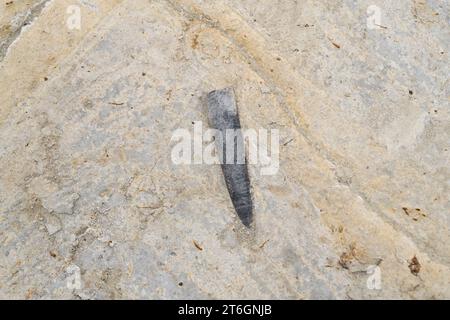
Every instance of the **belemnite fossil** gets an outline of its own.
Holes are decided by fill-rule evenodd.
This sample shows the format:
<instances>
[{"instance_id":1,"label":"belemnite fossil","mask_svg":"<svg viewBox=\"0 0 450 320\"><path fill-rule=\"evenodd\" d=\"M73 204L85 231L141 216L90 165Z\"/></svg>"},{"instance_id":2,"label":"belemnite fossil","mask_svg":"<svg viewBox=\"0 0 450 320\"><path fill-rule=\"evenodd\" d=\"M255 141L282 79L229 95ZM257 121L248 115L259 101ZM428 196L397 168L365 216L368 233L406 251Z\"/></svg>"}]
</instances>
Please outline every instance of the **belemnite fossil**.
<instances>
[{"instance_id":1,"label":"belemnite fossil","mask_svg":"<svg viewBox=\"0 0 450 320\"><path fill-rule=\"evenodd\" d=\"M221 132L223 139L222 143L217 146L222 149L221 160L221 164L222 170L228 191L232 202L238 216L244 225L249 228L251 225L253 217L253 208L247 163L243 146L243 138L240 130L241 128L235 96L233 88L227 88L213 91L208 94L208 105L210 126L215 129ZM232 143L226 143L226 138L227 130L235 132Z\"/></svg>"}]
</instances>

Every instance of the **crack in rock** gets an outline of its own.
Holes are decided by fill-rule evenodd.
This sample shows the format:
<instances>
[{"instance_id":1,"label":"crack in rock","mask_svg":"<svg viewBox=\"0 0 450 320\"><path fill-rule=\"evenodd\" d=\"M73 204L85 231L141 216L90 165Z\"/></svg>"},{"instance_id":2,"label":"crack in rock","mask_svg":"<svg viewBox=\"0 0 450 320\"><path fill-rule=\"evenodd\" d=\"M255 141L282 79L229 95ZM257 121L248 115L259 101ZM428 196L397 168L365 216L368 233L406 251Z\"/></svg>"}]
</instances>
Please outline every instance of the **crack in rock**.
<instances>
[{"instance_id":1,"label":"crack in rock","mask_svg":"<svg viewBox=\"0 0 450 320\"><path fill-rule=\"evenodd\" d=\"M0 43L0 62L2 62L7 54L8 50L15 41L21 34L23 29L31 24L36 17L39 16L50 0L42 0L24 13L17 14L13 19L17 21L15 28L13 27L12 33L5 39Z\"/></svg>"}]
</instances>

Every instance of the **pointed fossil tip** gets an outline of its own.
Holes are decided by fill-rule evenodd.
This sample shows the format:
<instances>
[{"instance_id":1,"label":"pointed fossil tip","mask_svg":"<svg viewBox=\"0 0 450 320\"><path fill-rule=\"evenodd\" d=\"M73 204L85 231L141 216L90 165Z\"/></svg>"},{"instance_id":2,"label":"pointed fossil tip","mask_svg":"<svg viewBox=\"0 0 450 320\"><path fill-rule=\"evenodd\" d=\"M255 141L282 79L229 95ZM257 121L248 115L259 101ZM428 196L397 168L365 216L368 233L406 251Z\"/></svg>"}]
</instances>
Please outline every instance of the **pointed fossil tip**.
<instances>
[{"instance_id":1,"label":"pointed fossil tip","mask_svg":"<svg viewBox=\"0 0 450 320\"><path fill-rule=\"evenodd\" d=\"M245 206L237 208L236 209L237 214L244 226L248 228L251 228L252 224L252 218L253 214L252 211L252 207L250 204L249 206Z\"/></svg>"}]
</instances>

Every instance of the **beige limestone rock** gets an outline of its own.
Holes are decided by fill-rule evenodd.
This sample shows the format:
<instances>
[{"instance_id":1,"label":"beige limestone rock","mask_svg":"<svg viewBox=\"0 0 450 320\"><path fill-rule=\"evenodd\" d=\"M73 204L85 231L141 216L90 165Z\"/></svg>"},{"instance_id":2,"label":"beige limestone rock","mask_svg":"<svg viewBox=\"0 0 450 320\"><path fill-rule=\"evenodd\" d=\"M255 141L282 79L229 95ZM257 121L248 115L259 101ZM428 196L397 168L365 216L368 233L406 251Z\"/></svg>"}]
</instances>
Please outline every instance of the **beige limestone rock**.
<instances>
[{"instance_id":1,"label":"beige limestone rock","mask_svg":"<svg viewBox=\"0 0 450 320\"><path fill-rule=\"evenodd\" d=\"M132 299L147 298L268 298L309 299L450 298L449 140L450 122L448 81L449 67L448 1L319 1L193 0L35 1L2 2L0 67L0 233L0 298ZM255 225L252 231L244 230L235 215L218 165L174 165L171 160L172 134L178 127L192 130L195 120L207 124L206 92L230 86L235 88L241 119L244 128L271 128L280 130L280 169L275 176L260 175L260 166L249 166L254 200ZM70 30L67 26L69 5L80 6L81 29ZM372 4L381 9L381 28L368 29L367 10ZM380 281L378 290L371 285L375 275Z\"/></svg>"}]
</instances>

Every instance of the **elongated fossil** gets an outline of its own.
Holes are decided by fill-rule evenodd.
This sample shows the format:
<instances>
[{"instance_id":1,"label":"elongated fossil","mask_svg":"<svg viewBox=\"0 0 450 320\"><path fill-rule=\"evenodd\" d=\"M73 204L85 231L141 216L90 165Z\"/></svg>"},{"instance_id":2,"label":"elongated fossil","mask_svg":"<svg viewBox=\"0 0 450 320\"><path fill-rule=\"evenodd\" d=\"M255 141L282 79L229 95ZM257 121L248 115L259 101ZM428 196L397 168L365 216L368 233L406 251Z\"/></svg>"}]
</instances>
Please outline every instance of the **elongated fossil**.
<instances>
[{"instance_id":1,"label":"elongated fossil","mask_svg":"<svg viewBox=\"0 0 450 320\"><path fill-rule=\"evenodd\" d=\"M246 227L250 227L252 222L253 208L250 187L250 183L247 165L245 155L244 145L238 111L234 93L232 87L219 90L213 91L208 94L208 98L209 120L212 127L220 132L223 138L221 142L218 146L222 153L219 152L221 160L221 165L224 177L229 194L237 214L242 222ZM225 137L229 134L235 135L230 140Z\"/></svg>"}]
</instances>

